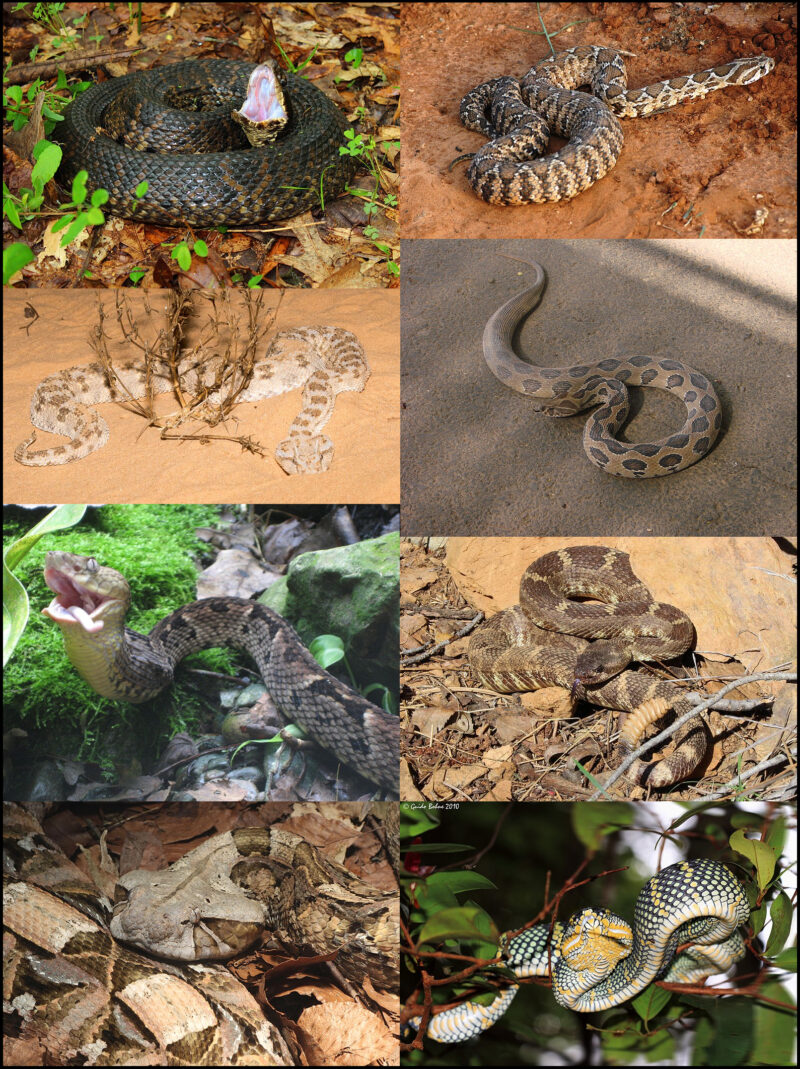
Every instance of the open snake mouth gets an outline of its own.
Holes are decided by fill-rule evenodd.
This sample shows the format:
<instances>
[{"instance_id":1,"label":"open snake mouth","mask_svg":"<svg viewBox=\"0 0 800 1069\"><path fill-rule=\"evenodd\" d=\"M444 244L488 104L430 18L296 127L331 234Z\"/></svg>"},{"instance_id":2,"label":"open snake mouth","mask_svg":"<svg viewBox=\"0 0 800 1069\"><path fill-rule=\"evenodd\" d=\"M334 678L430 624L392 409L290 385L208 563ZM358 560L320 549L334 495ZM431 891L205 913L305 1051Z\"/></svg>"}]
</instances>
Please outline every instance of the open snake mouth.
<instances>
[{"instance_id":1,"label":"open snake mouth","mask_svg":"<svg viewBox=\"0 0 800 1069\"><path fill-rule=\"evenodd\" d=\"M117 600L89 590L54 566L46 566L44 572L45 583L57 595L41 613L61 625L80 625L87 633L96 633L102 630L104 622L101 618L108 607Z\"/></svg>"}]
</instances>

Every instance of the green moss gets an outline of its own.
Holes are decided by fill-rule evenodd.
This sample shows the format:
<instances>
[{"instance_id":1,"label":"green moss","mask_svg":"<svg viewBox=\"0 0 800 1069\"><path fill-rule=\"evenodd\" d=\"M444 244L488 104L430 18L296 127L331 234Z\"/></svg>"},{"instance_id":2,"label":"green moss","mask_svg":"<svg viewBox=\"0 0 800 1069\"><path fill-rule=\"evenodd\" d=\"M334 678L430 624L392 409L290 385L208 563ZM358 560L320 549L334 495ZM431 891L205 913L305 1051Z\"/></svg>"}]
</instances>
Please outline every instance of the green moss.
<instances>
[{"instance_id":1,"label":"green moss","mask_svg":"<svg viewBox=\"0 0 800 1069\"><path fill-rule=\"evenodd\" d=\"M92 556L122 572L131 584L132 607L127 623L134 630L147 632L170 611L195 599L196 565L207 552L207 546L196 538L195 527L219 525L219 507L191 505L118 505L89 510L79 526L43 538L15 570L29 593L31 609L30 621L4 674L5 727L22 727L51 754L95 761L103 767L135 766L158 752L164 739L179 731L210 727L206 702L185 685L177 685L153 701L138 706L101 699L80 678L66 659L59 629L39 613L53 598L41 575L45 553L52 548ZM234 657L231 652L213 651L197 655L196 663L215 671L230 672ZM14 541L33 525L11 508L4 514L4 537Z\"/></svg>"}]
</instances>

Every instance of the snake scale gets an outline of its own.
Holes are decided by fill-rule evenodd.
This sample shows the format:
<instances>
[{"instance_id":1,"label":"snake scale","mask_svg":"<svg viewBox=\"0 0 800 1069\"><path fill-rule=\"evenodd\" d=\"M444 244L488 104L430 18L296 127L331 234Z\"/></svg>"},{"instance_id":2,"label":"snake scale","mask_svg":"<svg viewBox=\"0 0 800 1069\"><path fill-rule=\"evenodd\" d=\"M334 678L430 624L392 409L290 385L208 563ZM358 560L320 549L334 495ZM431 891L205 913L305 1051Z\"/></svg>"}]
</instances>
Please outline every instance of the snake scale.
<instances>
[{"instance_id":1,"label":"snake scale","mask_svg":"<svg viewBox=\"0 0 800 1069\"><path fill-rule=\"evenodd\" d=\"M679 716L693 707L693 702L669 682L628 666L634 661L668 660L685 652L694 641L694 628L688 617L676 607L657 601L632 571L629 554L613 548L588 545L555 550L535 560L524 573L520 587L520 604L495 614L473 634L468 647L469 663L482 684L502 693L550 687L566 687L574 697L602 707L629 712L617 743L620 760L638 747L648 727L670 710ZM704 724L691 723L683 732L673 754L653 766L639 762L629 773L633 779L645 780L650 788L662 789L691 776L706 754L707 736ZM573 600L579 597L597 598L597 603Z\"/></svg>"},{"instance_id":2,"label":"snake scale","mask_svg":"<svg viewBox=\"0 0 800 1069\"><path fill-rule=\"evenodd\" d=\"M727 867L711 859L692 859L671 865L651 878L641 890L635 905L633 926L609 910L588 908L574 914L567 924L556 922L552 927L540 923L514 936L501 936L499 958L519 979L552 975L553 994L560 1005L585 1014L614 1007L634 998L656 979L674 983L696 983L708 976L725 971L745 955L745 942L737 929L749 919L750 909L742 884ZM519 987L512 985L487 1006L469 1001L434 1015L425 1034L441 1042L456 1043L476 1037L497 1021L508 1008ZM408 1022L411 1027L419 1028L419 1015Z\"/></svg>"},{"instance_id":3,"label":"snake scale","mask_svg":"<svg viewBox=\"0 0 800 1069\"><path fill-rule=\"evenodd\" d=\"M731 86L751 84L772 71L776 61L764 55L739 59L716 67L633 90L627 89L627 75L622 54L615 49L597 46L581 46L558 53L535 64L520 81L511 77L496 78L475 88L462 99L459 116L464 125L490 139L473 157L466 176L474 192L487 203L505 205L554 202L572 198L605 176L616 163L623 145L623 131L617 117L636 117L654 115L684 101L704 98L708 93ZM551 132L569 141L559 152L545 158L537 158L546 150ZM591 94L574 91L585 84L591 87Z\"/></svg>"},{"instance_id":4,"label":"snake scale","mask_svg":"<svg viewBox=\"0 0 800 1069\"><path fill-rule=\"evenodd\" d=\"M188 654L213 646L230 646L248 653L254 659L268 692L283 715L301 726L323 747L371 782L397 793L399 769L399 721L323 670L304 646L296 631L274 611L259 603L235 597L212 597L183 606L162 619L147 636L125 628L124 621L130 605L130 587L118 571L101 565L93 558L51 550L46 557L44 579L56 596L43 613L60 625L68 658L82 677L102 696L137 703L151 699L171 683L175 666Z\"/></svg>"},{"instance_id":5,"label":"snake scale","mask_svg":"<svg viewBox=\"0 0 800 1069\"><path fill-rule=\"evenodd\" d=\"M288 218L340 195L356 170L352 157L338 152L344 144L345 116L325 94L301 77L277 69L265 91L264 70L248 62L205 59L182 62L109 80L82 92L66 110L59 134L64 153L57 177L67 189L81 169L88 172L88 190L104 189L110 194L104 209L125 218L171 226L245 226ZM285 101L285 114L274 142L249 146L231 113L236 107L253 119L256 128L269 127L268 136L275 136L273 114ZM200 113L205 131L183 133L194 114ZM116 116L118 97L130 105L131 123ZM152 143L142 138L150 131L170 134L170 140ZM143 195L136 195L142 182L148 185ZM276 77L281 93L273 91ZM106 131L110 122L115 136Z\"/></svg>"},{"instance_id":6,"label":"snake scale","mask_svg":"<svg viewBox=\"0 0 800 1069\"><path fill-rule=\"evenodd\" d=\"M163 871L133 870L117 878L113 904L46 834L31 809L4 804L4 976L5 1022L4 1064L157 1065L294 1065L288 1045L261 1006L267 1002L264 972L254 967L244 972L261 986L261 1001L221 961L256 951L266 936L291 945L292 955L323 955L358 988L368 976L374 987L396 993L398 978L398 895L362 880L305 839L280 827L242 827L211 837ZM44 1060L30 1060L33 1048L45 1053Z\"/></svg>"},{"instance_id":7,"label":"snake scale","mask_svg":"<svg viewBox=\"0 0 800 1069\"><path fill-rule=\"evenodd\" d=\"M226 396L235 396L237 404L271 398L302 387L302 408L275 451L275 459L287 475L318 473L329 469L335 449L331 438L320 433L332 417L337 396L345 392L362 392L371 372L362 346L355 334L338 327L320 325L281 331L274 337L264 357L256 362L245 386L240 365L232 371L220 355L190 354L179 366L182 398L195 394L214 408ZM104 446L110 437L108 423L90 406L115 401L124 402L176 391L175 364L166 353L151 361L123 361L111 371L99 362L58 371L39 382L31 398L30 419L35 428L68 437L65 443L35 450L36 431L15 448L15 461L26 466L60 465L82 459Z\"/></svg>"},{"instance_id":8,"label":"snake scale","mask_svg":"<svg viewBox=\"0 0 800 1069\"><path fill-rule=\"evenodd\" d=\"M547 281L543 267L534 261L527 261L536 273L534 284L503 304L489 319L483 333L483 353L490 370L507 387L534 400L534 410L552 417L570 416L595 405L602 405L585 424L583 443L587 458L606 474L641 479L674 474L703 458L710 451L722 427L722 407L713 386L706 376L678 360L648 356L610 357L566 367L541 367L516 357L511 343L520 321L539 304ZM686 407L686 419L680 430L657 442L628 444L614 437L627 418L629 403L627 386L656 387L678 397Z\"/></svg>"}]
</instances>

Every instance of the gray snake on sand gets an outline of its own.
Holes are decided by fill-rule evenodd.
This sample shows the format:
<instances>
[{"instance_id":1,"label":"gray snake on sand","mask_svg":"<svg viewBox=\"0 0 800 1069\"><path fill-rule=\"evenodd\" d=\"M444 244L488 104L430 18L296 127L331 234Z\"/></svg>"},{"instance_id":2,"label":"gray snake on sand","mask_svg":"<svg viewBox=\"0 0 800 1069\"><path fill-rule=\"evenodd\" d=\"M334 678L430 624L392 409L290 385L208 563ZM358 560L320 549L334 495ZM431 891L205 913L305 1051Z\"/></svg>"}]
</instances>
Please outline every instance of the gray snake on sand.
<instances>
[{"instance_id":1,"label":"gray snake on sand","mask_svg":"<svg viewBox=\"0 0 800 1069\"><path fill-rule=\"evenodd\" d=\"M58 135L64 149L57 177L67 189L79 171L88 171L88 190L105 189L111 196L104 207L114 215L170 226L245 226L288 218L339 195L356 171L352 156L339 154L347 124L344 114L324 93L303 78L280 70L274 72L285 97L289 119L273 143L251 148L231 119L231 111L244 102L254 65L243 61L195 60L134 73L89 87L67 108ZM209 145L200 141L203 151L189 152L185 146L142 150L134 133L119 132L120 137L131 136L131 144L118 141L106 132L106 114L123 94L148 125L169 131L174 124L183 127L199 107L207 108ZM146 109L150 93L167 106L152 116ZM142 182L147 182L147 190L140 198L135 192Z\"/></svg>"},{"instance_id":2,"label":"gray snake on sand","mask_svg":"<svg viewBox=\"0 0 800 1069\"><path fill-rule=\"evenodd\" d=\"M538 305L547 282L544 270L536 261L527 261L536 273L535 283L503 304L489 319L483 332L483 353L490 370L505 386L534 400L534 410L553 417L571 416L594 405L602 405L587 421L582 442L589 460L607 474L638 479L668 475L694 464L710 451L722 426L722 407L712 384L702 373L675 359L648 356L608 357L568 367L539 367L518 358L512 348L512 338L521 320ZM629 404L627 390L628 385L657 387L676 395L686 406L686 419L680 430L659 442L628 444L614 437L627 418Z\"/></svg>"},{"instance_id":3,"label":"gray snake on sand","mask_svg":"<svg viewBox=\"0 0 800 1069\"><path fill-rule=\"evenodd\" d=\"M267 606L237 597L208 598L185 605L162 619L146 637L123 626L130 603L130 588L124 577L114 569L102 566L94 559L53 550L46 556L45 581L57 595L43 613L60 625L68 657L81 676L102 696L137 703L149 700L171 683L175 665L190 653L210 647L231 646L252 655L268 691L281 712L305 728L312 737L344 763L378 785L397 792L399 769L399 720L378 707L323 670L308 651L291 625Z\"/></svg>"},{"instance_id":4,"label":"gray snake on sand","mask_svg":"<svg viewBox=\"0 0 800 1069\"><path fill-rule=\"evenodd\" d=\"M623 146L623 131L617 117L636 117L656 114L685 100L702 98L712 91L734 85L748 85L770 73L776 62L765 55L744 58L699 72L666 80L635 90L627 90L627 75L621 53L616 49L597 46L579 46L536 63L520 81L511 77L496 78L473 89L461 100L460 117L463 125L491 139L473 157L466 176L475 193L487 203L506 205L551 202L570 199L600 180L616 163ZM537 159L547 148L551 132L569 140L556 154ZM592 94L574 91L581 85L590 85Z\"/></svg>"}]
</instances>

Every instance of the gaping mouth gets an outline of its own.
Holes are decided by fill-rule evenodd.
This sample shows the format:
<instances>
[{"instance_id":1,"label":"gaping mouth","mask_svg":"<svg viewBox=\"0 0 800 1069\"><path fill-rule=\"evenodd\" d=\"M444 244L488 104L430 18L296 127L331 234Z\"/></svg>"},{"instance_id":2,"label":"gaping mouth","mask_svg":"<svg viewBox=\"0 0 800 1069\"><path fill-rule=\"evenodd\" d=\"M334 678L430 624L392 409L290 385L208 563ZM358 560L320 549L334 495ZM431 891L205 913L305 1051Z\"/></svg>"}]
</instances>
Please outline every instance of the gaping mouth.
<instances>
[{"instance_id":1,"label":"gaping mouth","mask_svg":"<svg viewBox=\"0 0 800 1069\"><path fill-rule=\"evenodd\" d=\"M44 578L48 587L57 595L46 609L41 612L59 624L68 626L78 624L88 633L96 633L103 629L104 623L100 617L113 600L101 594L89 591L58 569L53 567L45 567Z\"/></svg>"}]
</instances>

